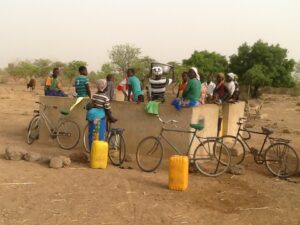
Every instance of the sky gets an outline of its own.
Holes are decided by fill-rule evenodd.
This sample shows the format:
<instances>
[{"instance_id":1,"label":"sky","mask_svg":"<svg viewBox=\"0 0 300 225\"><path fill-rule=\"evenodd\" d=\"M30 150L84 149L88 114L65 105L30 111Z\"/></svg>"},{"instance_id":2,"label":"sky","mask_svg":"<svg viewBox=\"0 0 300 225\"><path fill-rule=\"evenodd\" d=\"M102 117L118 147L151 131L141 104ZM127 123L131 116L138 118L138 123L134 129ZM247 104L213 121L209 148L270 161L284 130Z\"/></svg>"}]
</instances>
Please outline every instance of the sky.
<instances>
[{"instance_id":1,"label":"sky","mask_svg":"<svg viewBox=\"0 0 300 225\"><path fill-rule=\"evenodd\" d=\"M73 60L82 60L87 61L90 70L99 70L103 63L109 62L108 53L113 45L128 43L142 49L142 55L149 56L160 62L179 61L189 57L194 50L202 50L215 51L227 57L237 52L237 48L244 42L252 44L259 39L274 44L279 44L283 47L288 49L288 57L300 60L300 0L172 0L51 0L0 0L0 67L5 67L9 62L28 59L46 58L67 62Z\"/></svg>"}]
</instances>

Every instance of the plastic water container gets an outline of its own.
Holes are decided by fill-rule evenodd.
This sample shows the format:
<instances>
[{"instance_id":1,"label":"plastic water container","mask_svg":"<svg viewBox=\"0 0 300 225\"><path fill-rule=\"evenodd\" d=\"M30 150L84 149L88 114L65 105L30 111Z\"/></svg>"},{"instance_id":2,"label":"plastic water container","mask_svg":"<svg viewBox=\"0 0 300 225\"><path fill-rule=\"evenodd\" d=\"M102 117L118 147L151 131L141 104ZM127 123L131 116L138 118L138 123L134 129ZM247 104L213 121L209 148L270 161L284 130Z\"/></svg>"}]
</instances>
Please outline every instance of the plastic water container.
<instances>
[{"instance_id":1,"label":"plastic water container","mask_svg":"<svg viewBox=\"0 0 300 225\"><path fill-rule=\"evenodd\" d=\"M188 185L188 174L189 160L187 156L173 155L175 156L170 157L169 162L169 189L174 190L183 191L187 189Z\"/></svg>"},{"instance_id":2,"label":"plastic water container","mask_svg":"<svg viewBox=\"0 0 300 225\"><path fill-rule=\"evenodd\" d=\"M107 167L108 157L108 143L104 141L95 140L92 144L90 162L90 167L94 169L104 169Z\"/></svg>"}]
</instances>

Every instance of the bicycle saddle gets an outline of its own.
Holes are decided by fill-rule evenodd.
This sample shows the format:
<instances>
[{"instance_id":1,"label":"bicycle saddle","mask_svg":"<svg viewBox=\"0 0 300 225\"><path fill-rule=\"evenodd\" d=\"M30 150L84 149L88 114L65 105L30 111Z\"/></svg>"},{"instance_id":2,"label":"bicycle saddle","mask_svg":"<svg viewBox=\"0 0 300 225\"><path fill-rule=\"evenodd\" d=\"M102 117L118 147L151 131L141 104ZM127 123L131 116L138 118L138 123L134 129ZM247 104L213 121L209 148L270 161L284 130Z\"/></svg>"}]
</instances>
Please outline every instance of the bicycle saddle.
<instances>
[{"instance_id":1,"label":"bicycle saddle","mask_svg":"<svg viewBox=\"0 0 300 225\"><path fill-rule=\"evenodd\" d=\"M62 110L59 112L63 115L68 115L69 113L69 111L63 110Z\"/></svg>"},{"instance_id":2,"label":"bicycle saddle","mask_svg":"<svg viewBox=\"0 0 300 225\"><path fill-rule=\"evenodd\" d=\"M204 125L200 123L196 123L198 124L190 124L190 127L195 129L198 130L203 130L204 129Z\"/></svg>"},{"instance_id":3,"label":"bicycle saddle","mask_svg":"<svg viewBox=\"0 0 300 225\"><path fill-rule=\"evenodd\" d=\"M118 134L122 134L125 129L121 128L111 128L111 132L114 133Z\"/></svg>"},{"instance_id":4,"label":"bicycle saddle","mask_svg":"<svg viewBox=\"0 0 300 225\"><path fill-rule=\"evenodd\" d=\"M273 134L274 132L274 131L268 128L264 127L261 128L263 133L267 135Z\"/></svg>"}]
</instances>

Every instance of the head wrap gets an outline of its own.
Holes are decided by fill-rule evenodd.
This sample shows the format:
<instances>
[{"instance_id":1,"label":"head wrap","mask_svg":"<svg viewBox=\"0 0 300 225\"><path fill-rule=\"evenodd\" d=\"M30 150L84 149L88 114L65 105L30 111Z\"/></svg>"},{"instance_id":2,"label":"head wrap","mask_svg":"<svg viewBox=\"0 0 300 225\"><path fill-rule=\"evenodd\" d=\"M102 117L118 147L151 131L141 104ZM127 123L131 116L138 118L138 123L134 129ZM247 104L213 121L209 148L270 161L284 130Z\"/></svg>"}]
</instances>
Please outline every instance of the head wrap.
<instances>
[{"instance_id":1,"label":"head wrap","mask_svg":"<svg viewBox=\"0 0 300 225\"><path fill-rule=\"evenodd\" d=\"M200 80L200 74L199 76L198 71L196 67L191 67L190 69L194 71L196 75L197 80Z\"/></svg>"},{"instance_id":2,"label":"head wrap","mask_svg":"<svg viewBox=\"0 0 300 225\"><path fill-rule=\"evenodd\" d=\"M107 86L107 82L106 79L100 79L96 81L96 86L99 92L100 90L101 92L104 91Z\"/></svg>"}]
</instances>

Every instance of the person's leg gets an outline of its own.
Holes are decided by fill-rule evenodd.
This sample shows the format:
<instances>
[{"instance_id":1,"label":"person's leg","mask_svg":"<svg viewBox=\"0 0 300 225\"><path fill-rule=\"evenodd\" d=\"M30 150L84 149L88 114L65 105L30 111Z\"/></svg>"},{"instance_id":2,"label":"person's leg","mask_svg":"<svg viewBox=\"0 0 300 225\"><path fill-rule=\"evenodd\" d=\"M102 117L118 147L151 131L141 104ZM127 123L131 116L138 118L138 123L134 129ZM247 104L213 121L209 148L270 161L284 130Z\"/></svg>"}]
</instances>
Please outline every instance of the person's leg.
<instances>
[{"instance_id":1,"label":"person's leg","mask_svg":"<svg viewBox=\"0 0 300 225\"><path fill-rule=\"evenodd\" d=\"M92 121L88 121L88 135L89 147L91 151L92 141L93 143L93 137L95 126L94 122Z\"/></svg>"}]
</instances>

